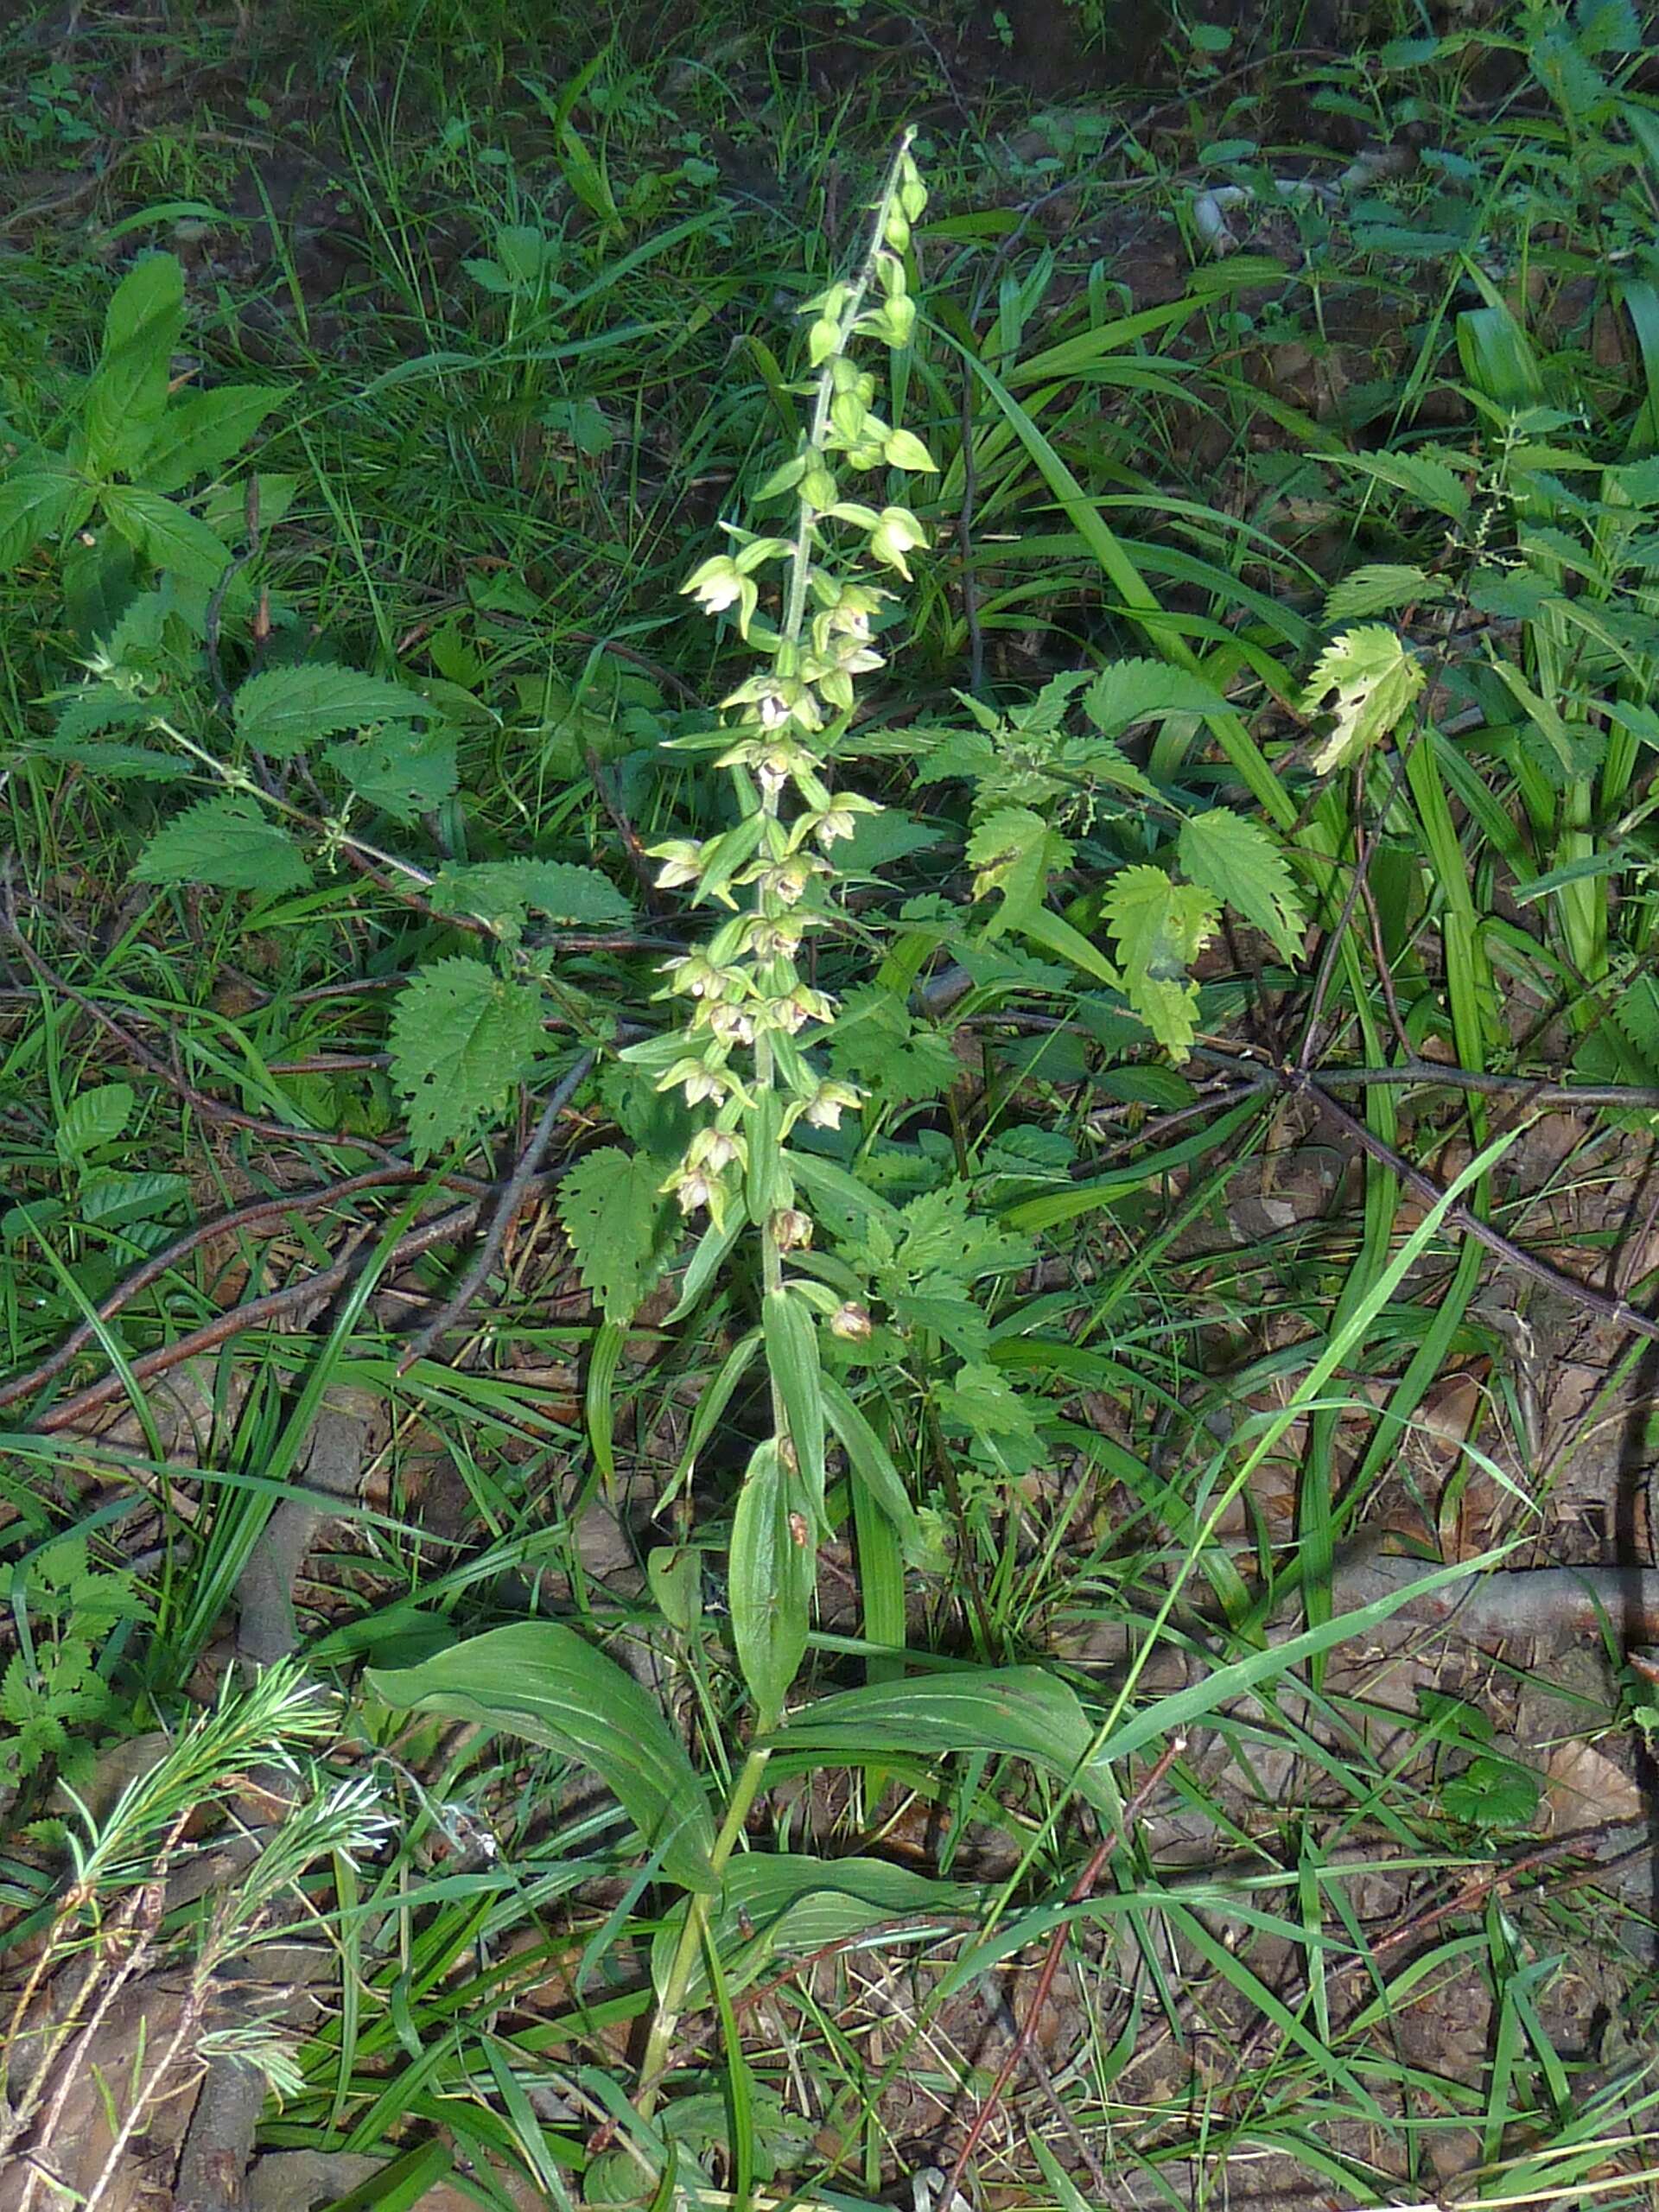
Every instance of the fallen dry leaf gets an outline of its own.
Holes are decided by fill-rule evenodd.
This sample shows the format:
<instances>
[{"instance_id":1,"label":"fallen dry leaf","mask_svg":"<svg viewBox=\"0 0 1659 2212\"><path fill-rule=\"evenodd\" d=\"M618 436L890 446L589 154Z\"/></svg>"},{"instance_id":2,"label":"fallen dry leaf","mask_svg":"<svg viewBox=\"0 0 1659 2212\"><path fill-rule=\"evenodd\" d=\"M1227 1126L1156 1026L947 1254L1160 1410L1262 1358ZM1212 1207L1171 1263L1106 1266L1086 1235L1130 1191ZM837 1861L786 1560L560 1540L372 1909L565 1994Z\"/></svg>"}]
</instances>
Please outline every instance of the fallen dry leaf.
<instances>
[{"instance_id":1,"label":"fallen dry leaf","mask_svg":"<svg viewBox=\"0 0 1659 2212\"><path fill-rule=\"evenodd\" d=\"M1545 1758L1544 1817L1547 1834L1570 1834L1617 1820L1641 1818L1647 1808L1643 1792L1618 1764L1587 1744L1568 1741L1553 1747Z\"/></svg>"}]
</instances>

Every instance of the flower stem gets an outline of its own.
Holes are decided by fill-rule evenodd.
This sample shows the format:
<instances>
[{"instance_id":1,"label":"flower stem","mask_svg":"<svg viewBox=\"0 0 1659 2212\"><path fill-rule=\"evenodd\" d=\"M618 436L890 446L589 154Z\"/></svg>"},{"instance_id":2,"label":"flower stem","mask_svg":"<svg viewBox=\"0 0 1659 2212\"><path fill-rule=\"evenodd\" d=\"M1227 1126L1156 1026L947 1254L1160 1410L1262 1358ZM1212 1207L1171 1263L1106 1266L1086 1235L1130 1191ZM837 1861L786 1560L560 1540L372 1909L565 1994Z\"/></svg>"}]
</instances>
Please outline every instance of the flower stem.
<instances>
[{"instance_id":1,"label":"flower stem","mask_svg":"<svg viewBox=\"0 0 1659 2212\"><path fill-rule=\"evenodd\" d=\"M679 2021L698 1953L708 1934L709 1896L701 1892L690 1896L685 1918L648 2035L635 2107L641 2118L648 2120L657 2106L671 2055L671 2043ZM709 1856L715 1873L722 1875L760 1789L770 1758L770 1746L750 1749L734 1784L721 1827Z\"/></svg>"}]
</instances>

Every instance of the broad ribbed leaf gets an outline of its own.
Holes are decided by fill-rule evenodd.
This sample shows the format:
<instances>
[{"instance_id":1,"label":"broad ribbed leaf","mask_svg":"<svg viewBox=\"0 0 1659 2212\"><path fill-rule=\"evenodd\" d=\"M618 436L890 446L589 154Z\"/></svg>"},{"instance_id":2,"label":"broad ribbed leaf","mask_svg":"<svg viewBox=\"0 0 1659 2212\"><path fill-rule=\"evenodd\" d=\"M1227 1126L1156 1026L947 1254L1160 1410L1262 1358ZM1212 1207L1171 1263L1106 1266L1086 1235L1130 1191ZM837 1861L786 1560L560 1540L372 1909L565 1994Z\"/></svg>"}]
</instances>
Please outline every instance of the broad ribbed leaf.
<instances>
[{"instance_id":1,"label":"broad ribbed leaf","mask_svg":"<svg viewBox=\"0 0 1659 2212\"><path fill-rule=\"evenodd\" d=\"M563 1624L536 1620L498 1629L458 1644L412 1668L369 1670L366 1678L375 1693L391 1707L462 1719L544 1745L593 1769L627 1812L648 1851L659 1857L664 1874L687 1889L711 1893L719 1885L709 1861L715 1832L703 1788L656 1703L622 1669Z\"/></svg>"},{"instance_id":2,"label":"broad ribbed leaf","mask_svg":"<svg viewBox=\"0 0 1659 2212\"><path fill-rule=\"evenodd\" d=\"M742 1674L758 1707L763 1727L775 1726L805 1650L816 1576L816 1549L801 1479L784 1467L776 1442L769 1440L753 1452L735 1510L729 1555L729 1593L734 1643Z\"/></svg>"},{"instance_id":3,"label":"broad ribbed leaf","mask_svg":"<svg viewBox=\"0 0 1659 2212\"><path fill-rule=\"evenodd\" d=\"M791 1718L776 1734L779 1748L820 1752L847 1764L899 1754L926 1758L951 1752L988 1752L1016 1757L1073 1783L1086 1801L1110 1816L1116 1811L1116 1793L1104 1764L1089 1758L1096 1733L1077 1697L1063 1681L1035 1667L969 1670L873 1684L821 1700Z\"/></svg>"},{"instance_id":4,"label":"broad ribbed leaf","mask_svg":"<svg viewBox=\"0 0 1659 2212\"><path fill-rule=\"evenodd\" d=\"M708 1924L730 1992L747 1986L775 1957L802 1957L894 1919L921 1919L976 1910L982 1896L976 1885L933 1878L888 1861L856 1856L830 1859L787 1853L769 1854L755 1852L737 1856L729 1865ZM664 1986L687 1908L676 1905L652 1942L652 1978L659 1993ZM707 1967L700 1959L686 2001L695 2006L706 1986Z\"/></svg>"},{"instance_id":5,"label":"broad ribbed leaf","mask_svg":"<svg viewBox=\"0 0 1659 2212\"><path fill-rule=\"evenodd\" d=\"M766 1293L763 1301L763 1325L768 1368L784 1403L790 1440L815 1522L821 1531L823 1528L824 1460L824 1414L817 1332L808 1309L799 1296L786 1288Z\"/></svg>"}]
</instances>

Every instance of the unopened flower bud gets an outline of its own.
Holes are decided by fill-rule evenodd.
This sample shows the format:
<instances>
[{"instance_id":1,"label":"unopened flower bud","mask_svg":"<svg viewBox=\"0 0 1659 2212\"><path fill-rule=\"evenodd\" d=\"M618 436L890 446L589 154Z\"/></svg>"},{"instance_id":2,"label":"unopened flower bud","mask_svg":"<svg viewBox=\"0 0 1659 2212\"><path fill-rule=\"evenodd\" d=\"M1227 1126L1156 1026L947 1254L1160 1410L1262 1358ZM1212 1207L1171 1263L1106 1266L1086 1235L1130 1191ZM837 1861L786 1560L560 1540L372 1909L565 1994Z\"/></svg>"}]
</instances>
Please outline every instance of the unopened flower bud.
<instances>
[{"instance_id":1,"label":"unopened flower bud","mask_svg":"<svg viewBox=\"0 0 1659 2212\"><path fill-rule=\"evenodd\" d=\"M807 1247L811 1243L814 1225L810 1217L798 1208L787 1207L776 1210L771 1217L770 1228L778 1247L782 1251Z\"/></svg>"},{"instance_id":2,"label":"unopened flower bud","mask_svg":"<svg viewBox=\"0 0 1659 2212\"><path fill-rule=\"evenodd\" d=\"M868 1342L874 1332L873 1319L866 1307L855 1301L846 1301L830 1318L829 1325L831 1334L844 1341L858 1344Z\"/></svg>"}]
</instances>

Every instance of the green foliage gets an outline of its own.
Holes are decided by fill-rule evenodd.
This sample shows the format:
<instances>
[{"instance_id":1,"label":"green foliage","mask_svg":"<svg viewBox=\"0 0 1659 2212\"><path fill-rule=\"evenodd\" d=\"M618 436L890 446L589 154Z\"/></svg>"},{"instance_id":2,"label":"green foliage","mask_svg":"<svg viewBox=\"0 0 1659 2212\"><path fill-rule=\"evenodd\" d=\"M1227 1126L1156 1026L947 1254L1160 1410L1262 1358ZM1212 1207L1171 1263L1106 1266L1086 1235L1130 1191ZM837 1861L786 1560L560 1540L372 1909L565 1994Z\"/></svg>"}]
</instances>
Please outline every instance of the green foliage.
<instances>
[{"instance_id":1,"label":"green foliage","mask_svg":"<svg viewBox=\"0 0 1659 2212\"><path fill-rule=\"evenodd\" d=\"M612 1790L671 1880L695 1892L717 1886L710 1859L715 1833L702 1790L683 1750L651 1700L625 1671L570 1630L554 1621L534 1621L498 1630L454 1646L417 1666L369 1671L368 1681L377 1695L395 1710L436 1713L527 1738L594 1769Z\"/></svg>"},{"instance_id":2,"label":"green foliage","mask_svg":"<svg viewBox=\"0 0 1659 2212\"><path fill-rule=\"evenodd\" d=\"M298 888L312 880L304 855L287 830L264 814L252 799L225 797L203 799L174 817L151 837L132 870L135 881L161 884L199 883L268 895Z\"/></svg>"},{"instance_id":3,"label":"green foliage","mask_svg":"<svg viewBox=\"0 0 1659 2212\"><path fill-rule=\"evenodd\" d=\"M1659 297L1649 266L1659 149L1637 16L1621 0L1510 9L1327 59L1217 77L1215 25L1165 48L1185 104L1126 166L1114 97L1030 116L1014 22L904 46L718 14L661 54L601 32L563 85L502 7L296 5L320 64L301 116L255 41L235 71L259 128L315 134L354 260L337 290L304 220L247 232L250 284L217 283L248 130L152 130L99 174L92 224L9 232L19 308L0 340L9 988L0 1032L10 1598L0 1692L19 1827L112 1735L160 1730L167 1747L107 1818L54 1827L69 1872L16 1841L0 1868L7 1910L81 1972L155 1861L288 1802L245 1882L143 1936L181 1983L295 1921L336 1979L289 2045L255 2031L281 2148L383 2158L361 2194L401 2204L454 2171L480 2202L874 2201L910 2174L912 2094L967 2114L960 2007L1058 1936L1072 1986L1105 1991L1094 2064L1055 2071L1069 2126L1028 2148L998 2112L1007 2193L1074 2207L1147 2177L1271 2156L1356 2203L1395 2195L1436 2130L1476 2126L1512 2194L1600 2186L1640 2108L1618 2085L1588 2096L1550 2040L1549 1961L1569 1944L1645 2046L1640 1986L1549 1865L1492 1910L1465 1860L1531 1844L1538 1782L1474 1717L1428 1711L1375 1759L1367 1679L1348 1670L1397 1600L1334 1619L1353 1529L1459 1536L1476 1467L1502 1533L1548 1546L1520 1361L1452 1217L1407 1235L1384 1147L1429 1163L1480 1137L1486 1078L1659 1082L1654 942ZM305 1564L301 1611L339 1703L284 1668L197 1710L179 1683L338 1383L383 1400L368 1481ZM1464 1201L1566 1267L1576 1194L1621 1195L1616 1140L1651 1116L1585 1105L1596 1155L1552 1172L1546 1232L1530 1153L1482 1160ZM1433 1908L1420 1956L1390 1963L1352 1886L1352 1837L1374 1831ZM1403 2016L1449 1986L1492 2015L1472 2061L1414 2039L1407 2134L1395 2129ZM1142 2065L1160 2020L1192 2009L1230 2024L1224 2063L1153 2101ZM1194 259L1151 307L1089 241L1128 218ZM26 43L0 151L82 111ZM1363 1081L1364 1186L1312 1129L1320 1090ZM910 159L868 174L888 99L927 105L932 205ZM551 1078L575 1064L530 1205L495 1210ZM905 1957L906 2012L874 2059L860 1993ZM1480 1408L1455 1447L1425 1405L1450 1363ZM866 249L847 275L813 221L865 198ZM136 2126L182 2102L138 2067L108 2075ZM511 1285L457 1329L443 1305L486 1258ZM1217 1847L1198 1872L1164 1848L1173 1808ZM814 100L819 59L869 85L842 114ZM1204 193L1226 192L1236 254L1206 257ZM457 1195L498 1239L434 1243ZM1288 99L1308 125L1287 178L1273 121ZM1623 1280L1607 1211L1583 1275ZM165 221L189 258L131 255ZM1065 181L1067 224L1027 219Z\"/></svg>"},{"instance_id":4,"label":"green foliage","mask_svg":"<svg viewBox=\"0 0 1659 2212\"><path fill-rule=\"evenodd\" d=\"M8 1659L0 1675L0 1786L14 1789L49 1764L74 1768L73 1754L116 1716L116 1696L99 1660L116 1629L147 1619L149 1610L129 1573L92 1564L86 1540L66 1536L35 1552L22 1575L13 1575L12 1603L29 1635ZM79 1133L96 1142L90 1129Z\"/></svg>"},{"instance_id":5,"label":"green foliage","mask_svg":"<svg viewBox=\"0 0 1659 2212\"><path fill-rule=\"evenodd\" d=\"M454 956L418 972L400 994L391 1031L392 1072L408 1111L411 1142L419 1156L427 1157L471 1135L495 1114L514 1087L528 1078L542 1044L543 1010L540 993L534 986L504 978L482 962Z\"/></svg>"},{"instance_id":6,"label":"green foliage","mask_svg":"<svg viewBox=\"0 0 1659 2212\"><path fill-rule=\"evenodd\" d=\"M644 1153L630 1154L613 1145L592 1150L565 1172L559 1185L558 1211L580 1277L607 1320L625 1323L632 1319L662 1273L670 1249L671 1208L662 1191L665 1164Z\"/></svg>"}]
</instances>

